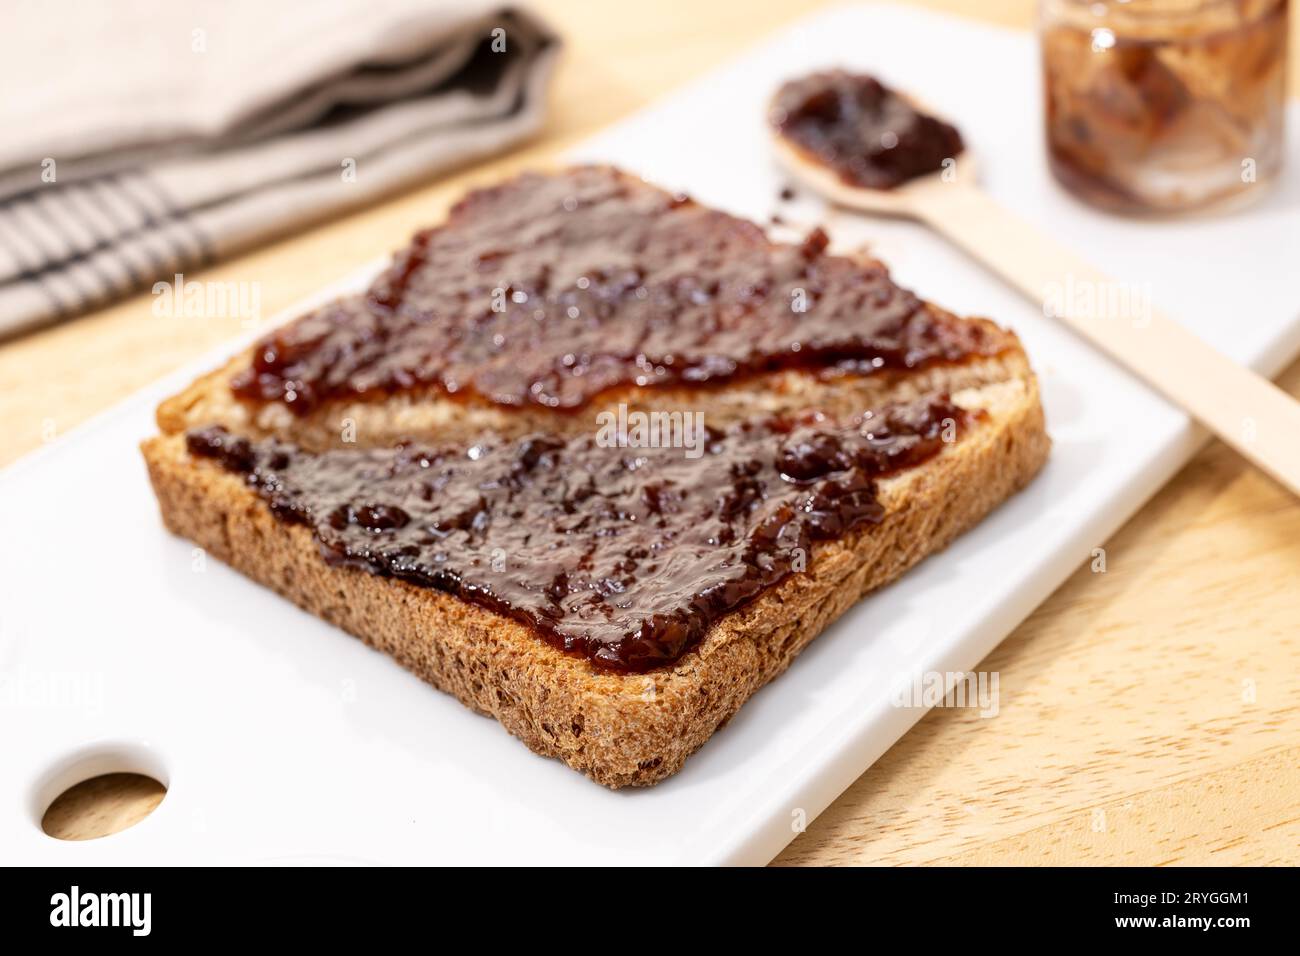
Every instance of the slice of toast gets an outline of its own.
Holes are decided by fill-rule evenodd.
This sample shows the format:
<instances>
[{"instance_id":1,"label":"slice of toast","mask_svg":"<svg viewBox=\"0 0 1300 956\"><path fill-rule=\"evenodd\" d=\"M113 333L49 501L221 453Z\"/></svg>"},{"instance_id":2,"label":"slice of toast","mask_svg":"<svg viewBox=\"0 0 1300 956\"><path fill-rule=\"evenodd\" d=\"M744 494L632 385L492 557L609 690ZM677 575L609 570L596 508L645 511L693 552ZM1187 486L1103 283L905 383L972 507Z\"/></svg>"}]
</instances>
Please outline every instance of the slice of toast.
<instances>
[{"instance_id":1,"label":"slice of toast","mask_svg":"<svg viewBox=\"0 0 1300 956\"><path fill-rule=\"evenodd\" d=\"M238 570L388 654L430 683L498 721L537 753L557 757L607 787L651 785L672 774L763 685L782 672L809 642L866 593L889 582L968 528L1038 472L1049 448L1035 378L1015 336L984 322L1000 345L996 353L867 375L822 375L806 369L785 369L706 387L619 388L602 394L581 416L448 398L433 388L325 403L304 417L276 405L238 401L229 383L250 361L243 354L159 407L160 434L141 445L166 525ZM591 428L592 412L623 402L640 409L691 407L716 428L743 419L808 409L843 415L941 393L974 414L958 438L924 463L878 478L875 495L884 512L879 522L817 544L804 571L790 575L712 623L697 645L668 665L642 673L615 672L545 642L524 623L444 592L324 560L310 528L280 520L243 477L187 452L186 432L213 424L252 438L275 435L309 451L341 446L348 421L363 443L382 447L397 441L473 442L482 434L572 433Z\"/></svg>"}]
</instances>

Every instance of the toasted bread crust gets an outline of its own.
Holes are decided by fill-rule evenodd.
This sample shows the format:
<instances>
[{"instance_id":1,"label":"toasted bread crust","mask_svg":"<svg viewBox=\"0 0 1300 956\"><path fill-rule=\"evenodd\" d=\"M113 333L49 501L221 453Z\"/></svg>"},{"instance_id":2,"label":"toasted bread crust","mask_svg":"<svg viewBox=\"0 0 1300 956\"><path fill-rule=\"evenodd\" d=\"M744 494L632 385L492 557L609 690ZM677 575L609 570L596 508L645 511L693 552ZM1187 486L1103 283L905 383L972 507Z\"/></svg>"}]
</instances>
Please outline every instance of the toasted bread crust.
<instances>
[{"instance_id":1,"label":"toasted bread crust","mask_svg":"<svg viewBox=\"0 0 1300 956\"><path fill-rule=\"evenodd\" d=\"M425 680L492 718L540 755L553 756L608 787L651 785L671 775L762 686L785 670L804 647L864 594L890 581L971 526L1038 472L1049 448L1035 378L1018 346L996 359L937 369L925 377L871 378L871 393L841 388L835 402L876 404L934 388L950 391L958 404L987 412L967 435L929 462L879 483L886 514L882 524L818 546L806 572L793 575L714 626L700 645L671 667L643 675L616 675L549 646L518 623L436 591L324 563L308 529L279 522L239 478L186 453L182 431L223 419L215 403L201 407L228 378L232 365L203 379L158 410L163 433L141 445L166 526L238 570L390 655ZM753 410L764 405L762 389L729 389L728 404Z\"/></svg>"},{"instance_id":2,"label":"toasted bread crust","mask_svg":"<svg viewBox=\"0 0 1300 956\"><path fill-rule=\"evenodd\" d=\"M508 437L540 431L569 434L592 430L597 414L622 404L643 411L702 411L711 427L723 428L742 419L814 408L833 416L846 416L893 401L903 401L937 390L955 390L1030 372L1028 362L1014 335L984 319L960 319L929 306L950 320L984 325L991 341L1003 341L1006 347L1000 354L913 370L885 369L871 375L847 374L825 377L802 370L781 371L715 385L611 389L586 408L568 413L537 407L505 407L471 396L451 398L434 386L384 397L327 402L300 418L278 402L252 404L236 398L230 388L231 379L250 364L251 350L238 355L160 404L155 417L161 432L171 434L214 424L250 437L287 437L306 450L319 451L334 447L387 447L401 441L457 443L475 442L486 432Z\"/></svg>"}]
</instances>

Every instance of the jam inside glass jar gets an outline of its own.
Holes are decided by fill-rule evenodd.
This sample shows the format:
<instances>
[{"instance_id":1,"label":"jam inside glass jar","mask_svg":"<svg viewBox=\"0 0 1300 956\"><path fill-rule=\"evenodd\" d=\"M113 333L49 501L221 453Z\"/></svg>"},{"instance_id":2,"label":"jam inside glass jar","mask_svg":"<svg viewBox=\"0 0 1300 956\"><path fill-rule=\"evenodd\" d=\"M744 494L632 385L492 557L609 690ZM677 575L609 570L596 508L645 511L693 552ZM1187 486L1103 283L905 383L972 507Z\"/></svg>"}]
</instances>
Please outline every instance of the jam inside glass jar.
<instances>
[{"instance_id":1,"label":"jam inside glass jar","mask_svg":"<svg viewBox=\"0 0 1300 956\"><path fill-rule=\"evenodd\" d=\"M1203 206L1217 200L1257 193L1279 174L1283 155L1288 0L1040 0L1040 26L1048 158L1053 173L1068 190L1094 205L1126 212L1171 212Z\"/></svg>"}]
</instances>

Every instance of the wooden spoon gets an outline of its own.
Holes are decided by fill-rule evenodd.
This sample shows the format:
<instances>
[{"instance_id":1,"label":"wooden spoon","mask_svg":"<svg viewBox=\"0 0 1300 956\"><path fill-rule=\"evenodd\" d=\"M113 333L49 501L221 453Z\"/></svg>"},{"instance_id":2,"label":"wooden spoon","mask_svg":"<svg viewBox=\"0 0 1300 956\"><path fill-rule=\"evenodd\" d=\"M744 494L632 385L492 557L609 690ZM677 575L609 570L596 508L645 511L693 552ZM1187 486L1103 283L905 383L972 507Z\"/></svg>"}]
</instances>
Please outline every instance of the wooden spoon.
<instances>
[{"instance_id":1,"label":"wooden spoon","mask_svg":"<svg viewBox=\"0 0 1300 956\"><path fill-rule=\"evenodd\" d=\"M946 164L946 169L886 190L852 186L771 129L777 157L795 179L837 205L865 213L914 219L948 238L1096 346L1182 408L1234 449L1296 494L1300 496L1300 404L1268 380L1229 359L1147 303L1130 315L1106 315L1112 294L1125 289L1047 235L997 205L975 183L975 161L968 150ZM1091 290L1081 303L1055 309L1052 302L1068 289Z\"/></svg>"}]
</instances>

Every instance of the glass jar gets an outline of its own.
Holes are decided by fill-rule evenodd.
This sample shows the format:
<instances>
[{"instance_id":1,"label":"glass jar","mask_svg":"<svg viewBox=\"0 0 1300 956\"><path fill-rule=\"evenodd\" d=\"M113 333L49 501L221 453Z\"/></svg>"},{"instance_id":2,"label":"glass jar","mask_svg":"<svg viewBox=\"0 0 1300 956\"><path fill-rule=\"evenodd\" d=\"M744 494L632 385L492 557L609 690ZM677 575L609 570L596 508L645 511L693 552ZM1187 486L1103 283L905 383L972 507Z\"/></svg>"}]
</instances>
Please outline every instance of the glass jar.
<instances>
[{"instance_id":1,"label":"glass jar","mask_svg":"<svg viewBox=\"0 0 1300 956\"><path fill-rule=\"evenodd\" d=\"M1198 207L1231 196L1258 193L1281 172L1284 144L1288 0L1040 0L1040 33L1048 158L1053 174L1071 192L1093 204L1125 212L1168 212Z\"/></svg>"}]
</instances>

